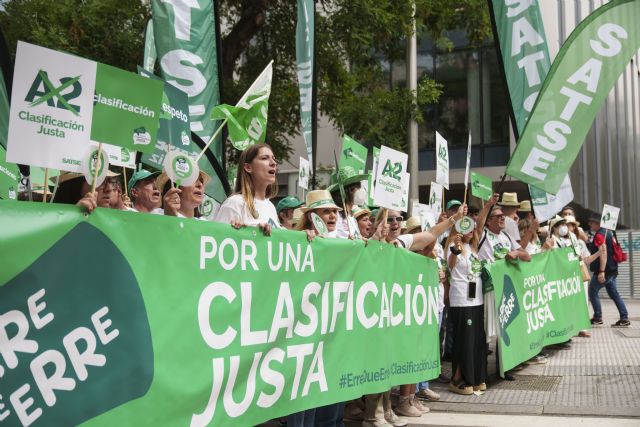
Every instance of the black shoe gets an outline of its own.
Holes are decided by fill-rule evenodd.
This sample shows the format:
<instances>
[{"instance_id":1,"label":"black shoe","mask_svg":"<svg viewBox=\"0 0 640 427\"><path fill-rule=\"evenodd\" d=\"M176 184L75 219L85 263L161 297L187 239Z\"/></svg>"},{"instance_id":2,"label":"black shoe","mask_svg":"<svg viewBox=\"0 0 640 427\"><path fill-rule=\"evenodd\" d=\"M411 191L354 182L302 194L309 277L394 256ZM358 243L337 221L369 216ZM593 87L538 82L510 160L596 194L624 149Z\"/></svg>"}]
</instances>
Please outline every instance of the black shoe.
<instances>
[{"instance_id":1,"label":"black shoe","mask_svg":"<svg viewBox=\"0 0 640 427\"><path fill-rule=\"evenodd\" d=\"M610 326L614 328L623 327L629 327L630 325L630 321L626 319L622 319L620 320Z\"/></svg>"},{"instance_id":2,"label":"black shoe","mask_svg":"<svg viewBox=\"0 0 640 427\"><path fill-rule=\"evenodd\" d=\"M569 350L571 347L569 343L565 342L566 343L561 343L547 346L546 348L554 350Z\"/></svg>"},{"instance_id":3,"label":"black shoe","mask_svg":"<svg viewBox=\"0 0 640 427\"><path fill-rule=\"evenodd\" d=\"M603 320L600 318L592 318L590 321L592 325L603 325Z\"/></svg>"},{"instance_id":4,"label":"black shoe","mask_svg":"<svg viewBox=\"0 0 640 427\"><path fill-rule=\"evenodd\" d=\"M505 372L503 379L507 381L514 381L516 380L515 376L508 372Z\"/></svg>"}]
</instances>

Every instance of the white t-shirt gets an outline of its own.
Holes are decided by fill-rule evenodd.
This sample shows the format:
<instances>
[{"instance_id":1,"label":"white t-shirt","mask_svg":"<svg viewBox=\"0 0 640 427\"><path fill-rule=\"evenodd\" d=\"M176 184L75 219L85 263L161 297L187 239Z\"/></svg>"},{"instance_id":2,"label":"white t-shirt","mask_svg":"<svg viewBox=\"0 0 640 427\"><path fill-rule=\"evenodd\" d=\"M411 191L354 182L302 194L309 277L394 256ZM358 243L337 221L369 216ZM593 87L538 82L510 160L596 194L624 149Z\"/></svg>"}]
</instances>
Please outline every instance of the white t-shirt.
<instances>
[{"instance_id":1,"label":"white t-shirt","mask_svg":"<svg viewBox=\"0 0 640 427\"><path fill-rule=\"evenodd\" d=\"M220 207L215 216L215 221L229 224L233 220L240 220L244 225L251 226L256 226L262 223L268 223L274 228L281 228L279 223L276 209L274 205L267 199L262 200L254 199L254 205L259 217L255 219L251 214L241 194L234 194L226 199Z\"/></svg>"},{"instance_id":2,"label":"white t-shirt","mask_svg":"<svg viewBox=\"0 0 640 427\"><path fill-rule=\"evenodd\" d=\"M397 240L403 243L399 243L399 247L402 247L408 250L410 250L410 249L413 244L414 240L414 236L411 234L405 234L403 235L398 236Z\"/></svg>"},{"instance_id":3,"label":"white t-shirt","mask_svg":"<svg viewBox=\"0 0 640 427\"><path fill-rule=\"evenodd\" d=\"M348 222L350 218L352 222L353 237L357 239L361 239L362 237L360 233L359 229L357 225L357 221L352 216L344 218L338 213L336 223L336 230L338 238L349 238L349 227Z\"/></svg>"},{"instance_id":4,"label":"white t-shirt","mask_svg":"<svg viewBox=\"0 0 640 427\"><path fill-rule=\"evenodd\" d=\"M465 307L483 305L483 297L481 277L481 270L482 268L480 260L477 255L473 253L469 243L464 243L462 247L463 252L457 256L456 264L450 272L450 280L449 301L451 307ZM470 282L476 282L475 298L468 298L469 286ZM452 243L450 247L454 247Z\"/></svg>"},{"instance_id":5,"label":"white t-shirt","mask_svg":"<svg viewBox=\"0 0 640 427\"><path fill-rule=\"evenodd\" d=\"M482 243L479 248L478 255L479 259L493 262L496 260L503 259L507 253L520 248L520 245L515 241L504 231L498 234L493 233L489 229L485 228L480 240Z\"/></svg>"},{"instance_id":6,"label":"white t-shirt","mask_svg":"<svg viewBox=\"0 0 640 427\"><path fill-rule=\"evenodd\" d=\"M528 254L533 255L541 252L541 248L538 244L530 241L525 249Z\"/></svg>"},{"instance_id":7,"label":"white t-shirt","mask_svg":"<svg viewBox=\"0 0 640 427\"><path fill-rule=\"evenodd\" d=\"M192 219L204 221L208 221L206 217L193 217L188 219ZM187 218L187 217L179 212L177 212L176 215L176 217L181 218Z\"/></svg>"},{"instance_id":8,"label":"white t-shirt","mask_svg":"<svg viewBox=\"0 0 640 427\"><path fill-rule=\"evenodd\" d=\"M164 210L161 208L155 208L150 212L148 213L153 214L160 215L164 215ZM139 211L133 207L129 207L125 208L126 211L137 212L141 212Z\"/></svg>"},{"instance_id":9,"label":"white t-shirt","mask_svg":"<svg viewBox=\"0 0 640 427\"><path fill-rule=\"evenodd\" d=\"M514 242L517 242L521 240L521 236L520 235L517 221L516 221L510 217L506 216L505 219L505 229L504 231L508 233Z\"/></svg>"}]
</instances>

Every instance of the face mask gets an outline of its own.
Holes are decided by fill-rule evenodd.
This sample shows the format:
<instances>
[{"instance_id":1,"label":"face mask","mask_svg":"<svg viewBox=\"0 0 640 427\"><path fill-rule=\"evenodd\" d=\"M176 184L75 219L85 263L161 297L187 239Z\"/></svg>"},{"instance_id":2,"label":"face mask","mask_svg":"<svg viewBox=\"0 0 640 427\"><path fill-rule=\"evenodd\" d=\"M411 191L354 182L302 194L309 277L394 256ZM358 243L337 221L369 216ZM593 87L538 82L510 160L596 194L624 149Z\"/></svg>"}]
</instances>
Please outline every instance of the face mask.
<instances>
[{"instance_id":1,"label":"face mask","mask_svg":"<svg viewBox=\"0 0 640 427\"><path fill-rule=\"evenodd\" d=\"M562 236L567 236L568 234L568 227L565 225L560 225L558 228L559 235Z\"/></svg>"},{"instance_id":2,"label":"face mask","mask_svg":"<svg viewBox=\"0 0 640 427\"><path fill-rule=\"evenodd\" d=\"M354 194L354 204L360 206L365 205L367 201L367 195L366 191L362 188L359 188Z\"/></svg>"}]
</instances>

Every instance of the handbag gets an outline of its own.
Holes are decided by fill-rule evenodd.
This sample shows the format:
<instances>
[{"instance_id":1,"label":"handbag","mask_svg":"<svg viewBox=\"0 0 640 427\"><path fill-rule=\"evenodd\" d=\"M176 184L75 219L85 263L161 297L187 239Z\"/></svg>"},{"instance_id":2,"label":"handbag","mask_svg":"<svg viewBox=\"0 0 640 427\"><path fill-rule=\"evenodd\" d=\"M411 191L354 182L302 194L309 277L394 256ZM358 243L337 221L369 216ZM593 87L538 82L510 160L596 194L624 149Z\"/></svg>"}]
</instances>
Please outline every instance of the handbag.
<instances>
[{"instance_id":1,"label":"handbag","mask_svg":"<svg viewBox=\"0 0 640 427\"><path fill-rule=\"evenodd\" d=\"M582 278L583 281L590 281L591 277L590 271L589 270L585 262L581 260L580 262L580 266Z\"/></svg>"}]
</instances>

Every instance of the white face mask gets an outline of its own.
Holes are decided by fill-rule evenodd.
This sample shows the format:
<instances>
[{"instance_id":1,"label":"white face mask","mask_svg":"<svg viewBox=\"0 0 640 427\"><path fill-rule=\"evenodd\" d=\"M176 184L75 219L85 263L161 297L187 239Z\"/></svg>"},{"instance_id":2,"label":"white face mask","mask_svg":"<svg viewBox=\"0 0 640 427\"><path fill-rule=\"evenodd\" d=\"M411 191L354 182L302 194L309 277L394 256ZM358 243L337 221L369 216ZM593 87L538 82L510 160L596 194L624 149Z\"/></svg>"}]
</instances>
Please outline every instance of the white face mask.
<instances>
[{"instance_id":1,"label":"white face mask","mask_svg":"<svg viewBox=\"0 0 640 427\"><path fill-rule=\"evenodd\" d=\"M367 198L367 193L363 188L359 188L354 194L354 204L360 206L365 205L367 202L368 196Z\"/></svg>"},{"instance_id":2,"label":"white face mask","mask_svg":"<svg viewBox=\"0 0 640 427\"><path fill-rule=\"evenodd\" d=\"M569 231L567 226L565 225L560 225L558 228L558 232L560 236L567 236Z\"/></svg>"}]
</instances>

